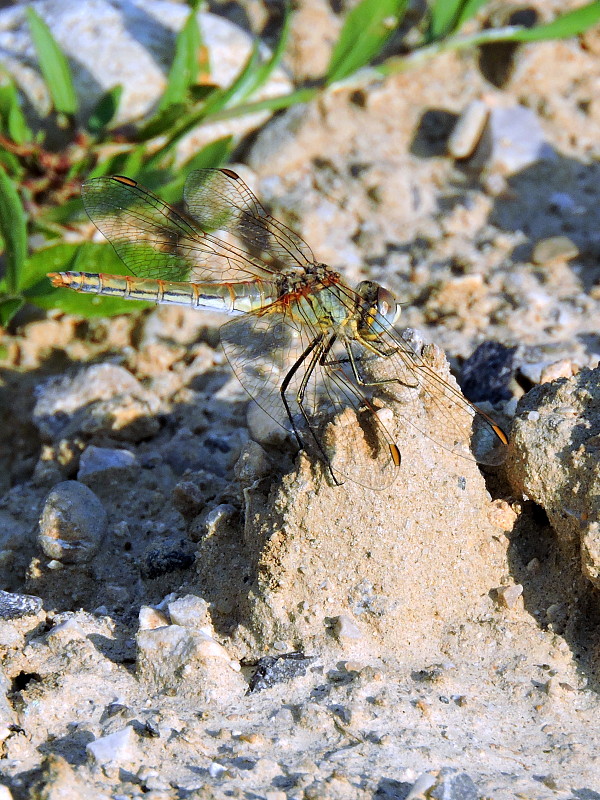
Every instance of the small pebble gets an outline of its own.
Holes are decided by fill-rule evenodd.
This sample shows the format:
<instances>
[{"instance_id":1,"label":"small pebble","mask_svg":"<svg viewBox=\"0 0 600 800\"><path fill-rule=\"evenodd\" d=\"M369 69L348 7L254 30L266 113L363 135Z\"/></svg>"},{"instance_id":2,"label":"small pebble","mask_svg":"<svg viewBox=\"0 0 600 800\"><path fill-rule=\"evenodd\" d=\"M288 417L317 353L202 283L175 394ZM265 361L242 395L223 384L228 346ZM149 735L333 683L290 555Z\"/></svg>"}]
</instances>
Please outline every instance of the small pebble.
<instances>
[{"instance_id":1,"label":"small pebble","mask_svg":"<svg viewBox=\"0 0 600 800\"><path fill-rule=\"evenodd\" d=\"M47 557L66 563L83 563L91 560L101 546L107 528L107 514L102 504L95 494L85 484L75 481L66 481L56 485L46 498L39 525L38 543Z\"/></svg>"},{"instance_id":2,"label":"small pebble","mask_svg":"<svg viewBox=\"0 0 600 800\"><path fill-rule=\"evenodd\" d=\"M259 406L253 402L249 404L247 414L247 424L251 436L258 444L279 447L284 444L288 437L287 431L273 419Z\"/></svg>"},{"instance_id":3,"label":"small pebble","mask_svg":"<svg viewBox=\"0 0 600 800\"><path fill-rule=\"evenodd\" d=\"M489 109L486 103L480 100L473 100L462 112L448 140L448 151L451 156L458 159L466 158L474 152L482 136L489 114Z\"/></svg>"},{"instance_id":4,"label":"small pebble","mask_svg":"<svg viewBox=\"0 0 600 800\"><path fill-rule=\"evenodd\" d=\"M339 642L350 641L350 640L357 641L363 638L363 634L360 629L349 615L343 614L334 619L333 631L335 636Z\"/></svg>"},{"instance_id":5,"label":"small pebble","mask_svg":"<svg viewBox=\"0 0 600 800\"><path fill-rule=\"evenodd\" d=\"M166 616L156 609L149 606L142 606L139 611L138 616L139 630L154 630L169 625L169 621L167 620Z\"/></svg>"},{"instance_id":6,"label":"small pebble","mask_svg":"<svg viewBox=\"0 0 600 800\"><path fill-rule=\"evenodd\" d=\"M167 607L171 621L174 625L180 625L192 629L198 629L203 627L210 623L210 619L208 613L208 603L202 598L195 595L187 595L167 603Z\"/></svg>"},{"instance_id":7,"label":"small pebble","mask_svg":"<svg viewBox=\"0 0 600 800\"><path fill-rule=\"evenodd\" d=\"M569 261L579 255L579 249L567 236L555 236L540 240L536 244L533 251L532 258L533 263L540 265L547 264L557 261Z\"/></svg>"},{"instance_id":8,"label":"small pebble","mask_svg":"<svg viewBox=\"0 0 600 800\"><path fill-rule=\"evenodd\" d=\"M115 473L119 474L128 469L136 466L137 462L136 456L128 450L98 447L90 444L81 455L79 469L76 478L80 481L85 478L96 477L100 476L105 477L107 473Z\"/></svg>"},{"instance_id":9,"label":"small pebble","mask_svg":"<svg viewBox=\"0 0 600 800\"><path fill-rule=\"evenodd\" d=\"M540 375L540 384L548 383L561 378L571 378L574 374L574 365L570 359L562 359L543 368Z\"/></svg>"},{"instance_id":10,"label":"small pebble","mask_svg":"<svg viewBox=\"0 0 600 800\"><path fill-rule=\"evenodd\" d=\"M99 765L113 764L120 766L129 764L138 757L137 738L132 727L128 726L121 730L103 737L101 737L86 745L86 750L92 761Z\"/></svg>"},{"instance_id":11,"label":"small pebble","mask_svg":"<svg viewBox=\"0 0 600 800\"><path fill-rule=\"evenodd\" d=\"M498 604L506 608L510 609L514 608L518 600L521 596L523 592L523 586L519 584L513 584L513 585L498 587L496 590L496 596Z\"/></svg>"}]
</instances>

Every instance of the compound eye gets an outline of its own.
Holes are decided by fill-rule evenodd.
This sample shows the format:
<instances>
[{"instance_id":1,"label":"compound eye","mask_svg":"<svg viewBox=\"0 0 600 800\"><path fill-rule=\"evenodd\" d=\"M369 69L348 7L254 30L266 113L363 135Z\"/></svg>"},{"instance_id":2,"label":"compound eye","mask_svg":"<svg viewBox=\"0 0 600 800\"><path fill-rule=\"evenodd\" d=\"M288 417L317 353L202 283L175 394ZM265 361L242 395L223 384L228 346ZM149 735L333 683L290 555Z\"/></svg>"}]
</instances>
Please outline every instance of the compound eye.
<instances>
[{"instance_id":1,"label":"compound eye","mask_svg":"<svg viewBox=\"0 0 600 800\"><path fill-rule=\"evenodd\" d=\"M377 310L391 326L393 325L399 316L400 309L393 294L388 290L380 286L377 293Z\"/></svg>"}]
</instances>

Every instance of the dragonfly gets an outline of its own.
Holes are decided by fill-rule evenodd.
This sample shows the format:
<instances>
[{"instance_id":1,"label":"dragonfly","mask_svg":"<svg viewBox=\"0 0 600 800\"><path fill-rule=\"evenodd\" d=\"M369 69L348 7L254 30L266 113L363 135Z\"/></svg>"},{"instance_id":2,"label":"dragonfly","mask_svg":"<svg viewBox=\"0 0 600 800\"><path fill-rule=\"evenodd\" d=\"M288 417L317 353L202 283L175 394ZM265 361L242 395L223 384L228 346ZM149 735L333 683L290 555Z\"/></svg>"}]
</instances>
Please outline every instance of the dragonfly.
<instances>
[{"instance_id":1,"label":"dragonfly","mask_svg":"<svg viewBox=\"0 0 600 800\"><path fill-rule=\"evenodd\" d=\"M77 291L220 311L233 317L220 328L220 340L231 368L250 397L314 459L320 460L334 485L349 479L370 489L380 490L393 484L401 464L401 452L393 434L395 411L415 431L458 456L486 464L500 464L506 455L507 436L491 418L464 398L458 387L443 379L436 368L394 328L401 307L392 293L377 283L364 279L353 289L334 268L317 261L305 241L266 210L237 173L228 168L195 170L188 175L184 188L185 212L172 207L130 177L118 176L93 178L82 185L82 198L87 213L132 274L127 276L77 272L50 272L52 285Z\"/></svg>"}]
</instances>

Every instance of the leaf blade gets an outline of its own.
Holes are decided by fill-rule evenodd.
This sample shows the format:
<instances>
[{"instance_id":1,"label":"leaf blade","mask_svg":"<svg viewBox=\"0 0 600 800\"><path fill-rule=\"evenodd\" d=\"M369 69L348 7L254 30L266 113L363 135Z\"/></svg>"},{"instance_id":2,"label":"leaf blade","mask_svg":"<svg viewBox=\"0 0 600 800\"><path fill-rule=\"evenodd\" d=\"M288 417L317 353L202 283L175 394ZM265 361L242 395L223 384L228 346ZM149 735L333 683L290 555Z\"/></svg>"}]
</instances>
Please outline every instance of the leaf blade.
<instances>
[{"instance_id":1,"label":"leaf blade","mask_svg":"<svg viewBox=\"0 0 600 800\"><path fill-rule=\"evenodd\" d=\"M25 212L16 188L4 170L0 168L0 235L5 243L6 253L6 282L9 293L18 293L21 288L23 269L27 252L27 224Z\"/></svg>"},{"instance_id":2,"label":"leaf blade","mask_svg":"<svg viewBox=\"0 0 600 800\"><path fill-rule=\"evenodd\" d=\"M333 50L327 72L326 80L328 84L342 80L371 61L380 51L403 16L407 6L407 0L363 0L347 14L339 37Z\"/></svg>"},{"instance_id":3,"label":"leaf blade","mask_svg":"<svg viewBox=\"0 0 600 800\"><path fill-rule=\"evenodd\" d=\"M56 111L72 116L78 111L78 99L74 87L72 74L67 60L52 34L48 26L30 5L26 9L26 14L32 39L38 58L40 69L43 75Z\"/></svg>"}]
</instances>

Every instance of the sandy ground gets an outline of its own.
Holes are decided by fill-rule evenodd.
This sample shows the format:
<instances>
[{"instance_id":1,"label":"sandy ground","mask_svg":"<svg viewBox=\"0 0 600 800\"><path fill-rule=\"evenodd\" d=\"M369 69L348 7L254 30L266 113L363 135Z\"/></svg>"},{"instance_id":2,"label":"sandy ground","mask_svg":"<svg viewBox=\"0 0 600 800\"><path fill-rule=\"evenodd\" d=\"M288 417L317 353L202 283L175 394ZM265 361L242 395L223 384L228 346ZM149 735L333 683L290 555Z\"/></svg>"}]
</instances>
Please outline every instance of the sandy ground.
<instances>
[{"instance_id":1,"label":"sandy ground","mask_svg":"<svg viewBox=\"0 0 600 800\"><path fill-rule=\"evenodd\" d=\"M2 774L9 798L267 798L449 798L599 800L600 380L600 219L598 190L600 47L592 33L581 40L536 45L488 59L511 68L500 89L488 82L476 53L442 55L423 68L357 92L339 92L273 119L240 150L238 169L270 208L308 241L319 259L342 271L351 284L370 277L394 292L403 305L401 321L441 347L456 371L483 341L504 344L464 370L485 406L510 433L508 457L501 467L482 467L449 451L439 424L423 436L427 397L391 405L393 432L403 458L396 482L379 492L351 481L335 487L318 461L301 452L249 402L219 347L219 315L162 307L127 317L84 321L57 313L28 312L0 334L6 357L0 363L0 563L6 595L0 595ZM521 108L529 112L507 155L493 130L475 158L462 162L448 155L448 136L472 100L481 100L516 128ZM327 3L300 3L288 66L298 78L320 72L338 24ZM341 464L363 456L338 433L334 442ZM524 143L541 142L535 157L515 168L515 152ZM441 354L427 349L437 374L454 381Z\"/></svg>"}]
</instances>

